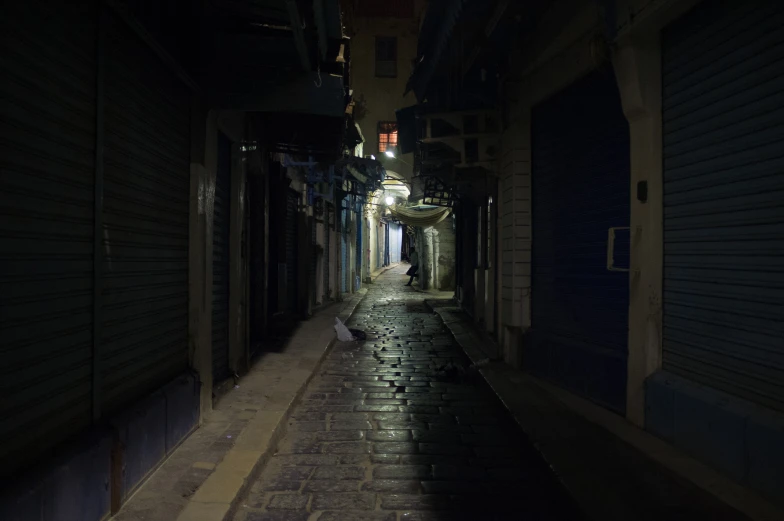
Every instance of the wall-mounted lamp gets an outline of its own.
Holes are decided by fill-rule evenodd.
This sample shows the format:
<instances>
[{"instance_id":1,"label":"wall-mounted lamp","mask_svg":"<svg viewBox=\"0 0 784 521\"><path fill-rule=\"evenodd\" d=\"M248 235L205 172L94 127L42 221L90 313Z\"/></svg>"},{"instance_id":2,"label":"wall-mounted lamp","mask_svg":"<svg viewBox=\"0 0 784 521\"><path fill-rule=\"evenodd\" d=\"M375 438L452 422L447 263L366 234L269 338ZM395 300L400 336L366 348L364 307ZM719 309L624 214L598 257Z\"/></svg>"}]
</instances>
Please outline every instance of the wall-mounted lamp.
<instances>
[{"instance_id":1,"label":"wall-mounted lamp","mask_svg":"<svg viewBox=\"0 0 784 521\"><path fill-rule=\"evenodd\" d=\"M391 158L395 158L395 155L393 151L388 150L384 152L387 157Z\"/></svg>"},{"instance_id":2,"label":"wall-mounted lamp","mask_svg":"<svg viewBox=\"0 0 784 521\"><path fill-rule=\"evenodd\" d=\"M388 206L391 206L395 201L393 197L389 196L387 197L386 197L385 201Z\"/></svg>"}]
</instances>

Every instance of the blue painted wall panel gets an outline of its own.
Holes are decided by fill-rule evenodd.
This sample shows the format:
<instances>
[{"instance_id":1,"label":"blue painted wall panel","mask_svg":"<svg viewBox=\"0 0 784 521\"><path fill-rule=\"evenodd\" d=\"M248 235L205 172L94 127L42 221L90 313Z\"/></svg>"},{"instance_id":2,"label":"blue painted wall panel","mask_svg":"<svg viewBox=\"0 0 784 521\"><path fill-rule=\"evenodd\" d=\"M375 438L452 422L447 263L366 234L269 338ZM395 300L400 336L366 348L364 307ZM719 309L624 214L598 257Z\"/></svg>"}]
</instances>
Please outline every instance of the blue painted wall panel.
<instances>
[{"instance_id":1,"label":"blue painted wall panel","mask_svg":"<svg viewBox=\"0 0 784 521\"><path fill-rule=\"evenodd\" d=\"M748 486L784 507L784 414L764 409L751 402L691 381L666 371L659 371L647 379L646 386L646 430L660 436L690 455L721 471L738 482Z\"/></svg>"},{"instance_id":2,"label":"blue painted wall panel","mask_svg":"<svg viewBox=\"0 0 784 521\"><path fill-rule=\"evenodd\" d=\"M20 478L16 486L10 489L3 490L0 499L0 518L4 521L97 521L108 516L110 509L110 490L111 454L113 439L111 432L103 430L87 434L75 446L71 446L65 455L57 458L46 467L24 478Z\"/></svg>"},{"instance_id":3,"label":"blue painted wall panel","mask_svg":"<svg viewBox=\"0 0 784 521\"><path fill-rule=\"evenodd\" d=\"M646 402L645 426L646 430L671 443L674 441L675 403L675 391L665 373L659 372L648 378L645 384Z\"/></svg>"},{"instance_id":4,"label":"blue painted wall panel","mask_svg":"<svg viewBox=\"0 0 784 521\"><path fill-rule=\"evenodd\" d=\"M112 439L108 432L96 435L87 449L78 453L63 464L55 468L45 486L44 521L96 521L108 515L110 508L110 458L112 446Z\"/></svg>"},{"instance_id":5,"label":"blue painted wall panel","mask_svg":"<svg viewBox=\"0 0 784 521\"><path fill-rule=\"evenodd\" d=\"M186 374L174 380L163 389L166 400L166 454L170 453L187 436L198 426L200 410L199 380L194 374Z\"/></svg>"},{"instance_id":6,"label":"blue painted wall panel","mask_svg":"<svg viewBox=\"0 0 784 521\"><path fill-rule=\"evenodd\" d=\"M690 386L675 395L674 404L673 438L674 444L701 460L710 461L713 466L739 482L744 478L744 443L745 417L734 414L719 402L711 392L697 386Z\"/></svg>"},{"instance_id":7,"label":"blue painted wall panel","mask_svg":"<svg viewBox=\"0 0 784 521\"><path fill-rule=\"evenodd\" d=\"M123 451L122 499L127 499L144 478L166 457L166 412L167 406L164 394L160 392L154 394L117 418L112 422L117 432Z\"/></svg>"},{"instance_id":8,"label":"blue painted wall panel","mask_svg":"<svg viewBox=\"0 0 784 521\"><path fill-rule=\"evenodd\" d=\"M770 498L778 498L780 503L784 503L784 415L764 415L757 421L748 422L746 432L746 444L748 452L748 467L747 472L748 484Z\"/></svg>"}]
</instances>

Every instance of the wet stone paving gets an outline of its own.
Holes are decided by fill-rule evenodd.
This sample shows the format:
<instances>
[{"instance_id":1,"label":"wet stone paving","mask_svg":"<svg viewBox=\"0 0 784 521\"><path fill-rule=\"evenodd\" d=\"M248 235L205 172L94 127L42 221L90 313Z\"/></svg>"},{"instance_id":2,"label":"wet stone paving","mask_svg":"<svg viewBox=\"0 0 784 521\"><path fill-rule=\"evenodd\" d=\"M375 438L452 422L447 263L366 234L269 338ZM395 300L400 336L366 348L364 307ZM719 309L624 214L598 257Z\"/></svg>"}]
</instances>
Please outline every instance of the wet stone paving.
<instances>
[{"instance_id":1,"label":"wet stone paving","mask_svg":"<svg viewBox=\"0 0 784 521\"><path fill-rule=\"evenodd\" d=\"M560 484L494 395L479 383L467 360L441 321L424 303L425 294L404 286L404 267L395 268L378 278L348 325L366 332L368 338L362 342L336 342L292 414L287 434L241 504L234 521L289 521L576 520L583 519Z\"/></svg>"}]
</instances>

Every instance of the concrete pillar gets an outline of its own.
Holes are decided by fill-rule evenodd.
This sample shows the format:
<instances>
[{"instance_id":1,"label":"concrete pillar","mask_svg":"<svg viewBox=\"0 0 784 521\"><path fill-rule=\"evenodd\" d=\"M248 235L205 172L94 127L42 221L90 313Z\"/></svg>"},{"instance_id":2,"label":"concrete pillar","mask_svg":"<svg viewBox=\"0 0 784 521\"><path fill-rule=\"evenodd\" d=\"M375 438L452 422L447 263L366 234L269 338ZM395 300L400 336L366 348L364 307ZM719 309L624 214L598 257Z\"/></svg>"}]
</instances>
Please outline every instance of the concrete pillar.
<instances>
[{"instance_id":1,"label":"concrete pillar","mask_svg":"<svg viewBox=\"0 0 784 521\"><path fill-rule=\"evenodd\" d=\"M625 36L619 41L613 57L613 63L621 94L624 112L629 122L631 145L631 253L628 349L627 419L642 428L645 420L645 402L644 385L646 378L661 367L662 337L663 232L663 201L661 87L661 64L659 31L652 31L646 36ZM638 187L647 186L647 201L638 200Z\"/></svg>"},{"instance_id":2,"label":"concrete pillar","mask_svg":"<svg viewBox=\"0 0 784 521\"><path fill-rule=\"evenodd\" d=\"M429 289L433 287L434 283L433 276L434 270L433 253L434 231L433 227L429 227L424 230L425 248L423 261L419 261L424 265L425 269L420 280L422 289Z\"/></svg>"}]
</instances>

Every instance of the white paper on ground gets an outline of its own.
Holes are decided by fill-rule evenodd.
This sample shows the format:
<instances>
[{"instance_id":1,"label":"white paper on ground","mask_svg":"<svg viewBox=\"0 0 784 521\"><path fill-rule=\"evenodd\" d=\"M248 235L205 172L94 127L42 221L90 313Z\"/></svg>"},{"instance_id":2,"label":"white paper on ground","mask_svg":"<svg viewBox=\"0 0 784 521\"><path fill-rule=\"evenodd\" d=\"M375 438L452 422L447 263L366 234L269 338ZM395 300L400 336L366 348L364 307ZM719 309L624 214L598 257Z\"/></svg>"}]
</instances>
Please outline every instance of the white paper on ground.
<instances>
[{"instance_id":1,"label":"white paper on ground","mask_svg":"<svg viewBox=\"0 0 784 521\"><path fill-rule=\"evenodd\" d=\"M345 325L336 316L334 328L336 330L338 341L348 342L356 340L351 333Z\"/></svg>"}]
</instances>

